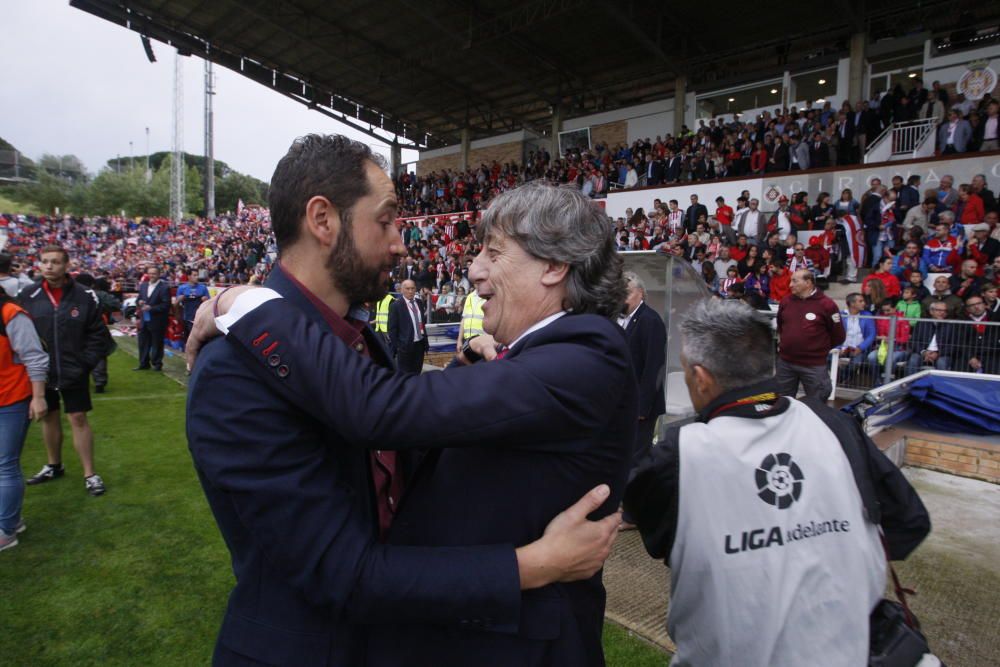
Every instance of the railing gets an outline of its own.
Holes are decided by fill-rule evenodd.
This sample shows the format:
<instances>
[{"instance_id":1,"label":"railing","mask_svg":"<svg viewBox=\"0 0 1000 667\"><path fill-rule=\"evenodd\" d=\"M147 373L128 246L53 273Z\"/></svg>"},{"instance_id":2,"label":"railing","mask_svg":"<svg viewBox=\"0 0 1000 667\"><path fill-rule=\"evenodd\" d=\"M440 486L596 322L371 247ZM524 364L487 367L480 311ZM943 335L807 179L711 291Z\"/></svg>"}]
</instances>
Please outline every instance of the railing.
<instances>
[{"instance_id":1,"label":"railing","mask_svg":"<svg viewBox=\"0 0 1000 667\"><path fill-rule=\"evenodd\" d=\"M934 154L936 143L936 134L939 118L932 118L894 123L884 130L869 146L866 151L864 160L865 164L889 161L895 159L905 159L929 157Z\"/></svg>"},{"instance_id":2,"label":"railing","mask_svg":"<svg viewBox=\"0 0 1000 667\"><path fill-rule=\"evenodd\" d=\"M871 321L885 332L885 336L876 338L869 348L858 353L835 350L831 353L831 379L835 388L867 391L929 368L940 370L973 373L1000 374L1000 322L976 322L961 320L912 319L896 316L858 315L860 319ZM939 340L935 341L936 352L928 353L931 340L925 340L925 327L919 327L922 322L937 323Z\"/></svg>"}]
</instances>

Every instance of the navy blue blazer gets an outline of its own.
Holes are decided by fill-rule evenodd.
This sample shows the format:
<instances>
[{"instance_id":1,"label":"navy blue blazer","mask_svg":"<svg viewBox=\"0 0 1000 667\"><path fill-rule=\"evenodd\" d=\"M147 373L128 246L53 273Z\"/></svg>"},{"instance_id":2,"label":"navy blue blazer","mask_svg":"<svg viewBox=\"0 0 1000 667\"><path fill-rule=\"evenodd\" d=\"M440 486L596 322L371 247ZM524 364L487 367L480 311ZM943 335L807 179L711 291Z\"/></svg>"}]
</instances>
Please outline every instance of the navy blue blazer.
<instances>
[{"instance_id":1,"label":"navy blue blazer","mask_svg":"<svg viewBox=\"0 0 1000 667\"><path fill-rule=\"evenodd\" d=\"M269 381L287 346L255 348L252 356L277 363L273 366L247 364L247 353L222 339L209 343L199 355L189 385L186 428L191 454L207 499L231 555L236 580L218 638L214 665L364 666L368 624L394 621L431 622L458 628L487 617L497 632L515 632L519 620L520 585L514 548L509 544L446 549L402 548L378 544L376 511L367 455L348 429L331 429L302 409L314 400L286 390L309 376L330 390L363 397L352 372L296 364L286 384ZM315 329L334 337L323 318L278 266L272 272L266 284L284 296L281 304ZM407 432L386 418L376 441L368 440L366 446L406 441ZM368 432L369 413L347 411L340 420ZM393 405L384 397L367 405L377 414ZM368 345L378 354L378 339L366 329ZM343 346L356 363L363 357ZM366 365L387 374L391 372L365 360Z\"/></svg>"},{"instance_id":2,"label":"navy blue blazer","mask_svg":"<svg viewBox=\"0 0 1000 667\"><path fill-rule=\"evenodd\" d=\"M550 520L600 482L611 484L612 495L594 517L605 516L617 508L627 473L637 424L636 387L621 329L607 319L594 315L567 315L523 339L503 360L419 375L393 375L352 353L342 342L279 298L261 305L230 328L228 340L242 346L255 367L268 368L258 346L276 340L288 373L270 372L269 384L350 440L386 446L452 447L428 454L410 482L387 540L393 546L416 548L431 545L453 548L494 544L522 545L539 538ZM495 620L488 617L455 627L429 616L418 624L403 618L369 638L369 666L604 665L601 636L606 595L599 574L586 581L556 584L522 594L517 633L488 632ZM330 378L354 377L355 390L346 391Z\"/></svg>"},{"instance_id":3,"label":"navy blue blazer","mask_svg":"<svg viewBox=\"0 0 1000 667\"><path fill-rule=\"evenodd\" d=\"M666 370L665 354L666 346L666 329L662 317L643 302L638 308L625 329L625 333L635 374L638 382L638 416L647 419L654 419L665 413L664 381Z\"/></svg>"},{"instance_id":4,"label":"navy blue blazer","mask_svg":"<svg viewBox=\"0 0 1000 667\"><path fill-rule=\"evenodd\" d=\"M171 305L170 287L162 278L150 295L149 290L149 282L143 282L140 287L137 300L150 306L150 321L142 323L153 329L166 329ZM142 321L142 312L136 315Z\"/></svg>"}]
</instances>

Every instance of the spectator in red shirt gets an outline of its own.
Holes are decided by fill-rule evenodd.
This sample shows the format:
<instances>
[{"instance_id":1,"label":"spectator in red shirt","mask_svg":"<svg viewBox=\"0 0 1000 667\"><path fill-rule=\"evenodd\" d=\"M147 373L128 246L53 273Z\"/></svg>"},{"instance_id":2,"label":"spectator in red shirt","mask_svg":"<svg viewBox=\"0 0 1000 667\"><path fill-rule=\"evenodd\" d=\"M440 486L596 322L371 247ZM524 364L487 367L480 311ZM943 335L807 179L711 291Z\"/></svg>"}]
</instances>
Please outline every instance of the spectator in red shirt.
<instances>
[{"instance_id":1,"label":"spectator in red shirt","mask_svg":"<svg viewBox=\"0 0 1000 667\"><path fill-rule=\"evenodd\" d=\"M771 268L771 274L769 286L769 301L772 303L780 303L784 298L790 294L790 288L791 276L785 267L783 258L776 258Z\"/></svg>"},{"instance_id":2,"label":"spectator in red shirt","mask_svg":"<svg viewBox=\"0 0 1000 667\"><path fill-rule=\"evenodd\" d=\"M898 299L901 295L901 287L898 278L891 273L893 261L893 257L885 257L880 260L875 271L864 278L862 282L862 291L864 292L866 287L871 280L876 279L881 281L885 287L887 296L893 299Z\"/></svg>"},{"instance_id":3,"label":"spectator in red shirt","mask_svg":"<svg viewBox=\"0 0 1000 667\"><path fill-rule=\"evenodd\" d=\"M758 141L755 149L751 156L750 160L751 172L755 174L760 174L764 173L768 158L768 154L762 142Z\"/></svg>"},{"instance_id":4,"label":"spectator in red shirt","mask_svg":"<svg viewBox=\"0 0 1000 667\"><path fill-rule=\"evenodd\" d=\"M715 212L715 217L718 221L722 232L725 237L728 244L732 245L736 243L736 234L732 227L732 223L734 216L734 211L730 206L726 205L724 197L720 196L716 198L717 208Z\"/></svg>"},{"instance_id":5,"label":"spectator in red shirt","mask_svg":"<svg viewBox=\"0 0 1000 667\"><path fill-rule=\"evenodd\" d=\"M959 202L956 211L960 224L965 225L972 225L977 224L983 221L985 216L985 211L983 201L980 197L972 191L971 185L967 184L962 184L959 188Z\"/></svg>"}]
</instances>

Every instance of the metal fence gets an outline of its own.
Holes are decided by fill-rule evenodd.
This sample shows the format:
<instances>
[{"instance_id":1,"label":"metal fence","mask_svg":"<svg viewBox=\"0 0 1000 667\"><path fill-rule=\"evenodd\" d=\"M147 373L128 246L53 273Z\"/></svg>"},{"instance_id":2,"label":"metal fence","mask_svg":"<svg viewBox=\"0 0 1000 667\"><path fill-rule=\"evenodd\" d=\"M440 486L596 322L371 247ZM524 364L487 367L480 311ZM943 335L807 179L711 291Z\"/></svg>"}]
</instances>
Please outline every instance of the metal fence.
<instances>
[{"instance_id":1,"label":"metal fence","mask_svg":"<svg viewBox=\"0 0 1000 667\"><path fill-rule=\"evenodd\" d=\"M858 315L859 319L871 322L877 332L875 338L864 350L834 350L831 354L831 378L836 386L848 389L867 390L929 368L943 370L995 374L1000 373L1000 322L974 322L967 320L944 320L890 316Z\"/></svg>"}]
</instances>

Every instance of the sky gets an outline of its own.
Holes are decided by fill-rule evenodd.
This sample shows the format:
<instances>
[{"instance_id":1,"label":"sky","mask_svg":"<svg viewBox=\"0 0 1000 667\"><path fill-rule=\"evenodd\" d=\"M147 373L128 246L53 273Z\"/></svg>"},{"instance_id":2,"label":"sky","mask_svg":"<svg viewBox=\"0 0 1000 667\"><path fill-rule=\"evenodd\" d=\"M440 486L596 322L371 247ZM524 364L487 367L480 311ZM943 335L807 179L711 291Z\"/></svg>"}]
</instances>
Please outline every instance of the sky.
<instances>
[{"instance_id":1,"label":"sky","mask_svg":"<svg viewBox=\"0 0 1000 667\"><path fill-rule=\"evenodd\" d=\"M4 56L0 71L0 95L5 99L0 119L0 136L33 160L44 153L77 155L91 173L96 173L108 159L128 154L145 155L147 126L150 153L172 149L174 50L163 42L151 41L158 62L149 64L137 33L69 6L67 0L0 0L0 23L4 28ZM224 161L232 168L269 182L275 166L295 137L311 132L344 134L369 144L388 159L388 148L370 137L223 67L215 66L216 94L214 98L215 159ZM204 153L204 61L195 57L183 58L184 150L195 155ZM403 163L417 160L417 151L403 150Z\"/></svg>"}]
</instances>

